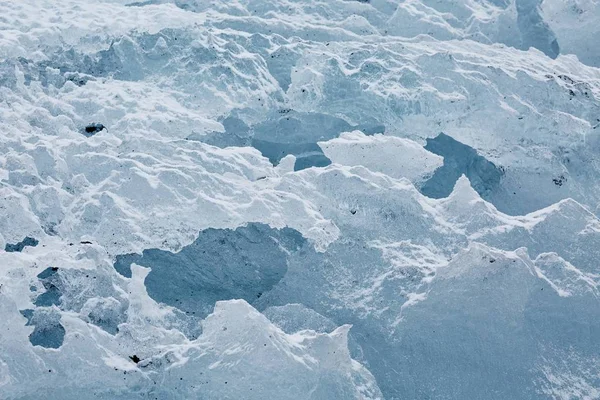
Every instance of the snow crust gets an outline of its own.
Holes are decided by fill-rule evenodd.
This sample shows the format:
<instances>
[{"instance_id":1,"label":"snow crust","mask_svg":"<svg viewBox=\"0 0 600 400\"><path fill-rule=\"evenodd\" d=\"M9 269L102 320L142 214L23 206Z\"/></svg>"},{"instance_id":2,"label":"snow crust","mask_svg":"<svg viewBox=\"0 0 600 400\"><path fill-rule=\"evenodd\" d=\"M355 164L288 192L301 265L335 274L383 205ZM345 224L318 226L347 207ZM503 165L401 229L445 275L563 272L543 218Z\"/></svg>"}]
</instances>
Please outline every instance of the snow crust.
<instances>
[{"instance_id":1,"label":"snow crust","mask_svg":"<svg viewBox=\"0 0 600 400\"><path fill-rule=\"evenodd\" d=\"M265 399L600 399L600 268L600 48L596 39L600 22L600 3L596 0L281 0L206 1L202 0L25 0L0 2L0 398L5 399Z\"/></svg>"}]
</instances>

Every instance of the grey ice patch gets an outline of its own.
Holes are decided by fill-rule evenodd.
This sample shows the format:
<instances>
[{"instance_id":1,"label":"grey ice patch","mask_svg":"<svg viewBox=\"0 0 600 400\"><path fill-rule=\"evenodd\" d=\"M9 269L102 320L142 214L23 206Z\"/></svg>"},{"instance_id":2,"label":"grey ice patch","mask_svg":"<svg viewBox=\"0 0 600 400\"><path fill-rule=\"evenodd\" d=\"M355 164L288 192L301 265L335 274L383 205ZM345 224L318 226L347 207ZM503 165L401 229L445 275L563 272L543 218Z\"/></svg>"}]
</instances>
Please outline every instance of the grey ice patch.
<instances>
[{"instance_id":1,"label":"grey ice patch","mask_svg":"<svg viewBox=\"0 0 600 400\"><path fill-rule=\"evenodd\" d=\"M436 170L431 178L424 183L420 189L423 194L432 198L443 198L449 196L453 189L456 182L461 175L466 175L470 181L472 186L482 198L488 199L490 194L499 187L503 174L502 170L479 154L471 147L462 143L441 132L437 137L428 140L425 149L440 156L444 157L444 165Z\"/></svg>"},{"instance_id":2,"label":"grey ice patch","mask_svg":"<svg viewBox=\"0 0 600 400\"><path fill-rule=\"evenodd\" d=\"M43 308L39 308L34 310L29 309L20 311L22 315L28 319L26 326L34 326L34 331L30 334L29 339L32 345L48 348L59 348L63 343L65 334L65 330L60 321L60 315L56 310Z\"/></svg>"},{"instance_id":3,"label":"grey ice patch","mask_svg":"<svg viewBox=\"0 0 600 400\"><path fill-rule=\"evenodd\" d=\"M543 0L516 0L517 18L518 27L521 33L522 39L522 49L526 50L533 46L544 53L548 56L554 59L560 54L560 48L558 42L554 33L546 22L545 22L540 14L540 5Z\"/></svg>"},{"instance_id":4,"label":"grey ice patch","mask_svg":"<svg viewBox=\"0 0 600 400\"><path fill-rule=\"evenodd\" d=\"M177 308L187 313L203 318L211 312L216 301L232 299L243 299L252 304L280 281L287 271L287 253L301 247L306 241L299 232L289 228L275 229L263 224L252 223L236 229L209 229L202 231L194 242L176 253L157 249L144 250L141 255L131 254L118 256L114 265L115 269L124 276L131 277L131 263L152 268L145 281L148 293L155 300Z\"/></svg>"},{"instance_id":5,"label":"grey ice patch","mask_svg":"<svg viewBox=\"0 0 600 400\"><path fill-rule=\"evenodd\" d=\"M60 298L62 294L59 288L60 284L60 277L58 274L58 268L54 267L49 267L37 276L40 281L45 288L45 292L39 295L35 300L34 304L39 307L46 307L60 304Z\"/></svg>"},{"instance_id":6,"label":"grey ice patch","mask_svg":"<svg viewBox=\"0 0 600 400\"><path fill-rule=\"evenodd\" d=\"M290 154L296 156L296 163L294 168L296 171L312 167L323 167L332 163L322 151L317 142L337 138L341 133L358 130L369 136L386 131L384 126L374 121L356 125L353 125L340 118L325 114L300 112L289 109L281 109L263 122L250 126L234 115L229 116L221 121L225 129L224 133L211 132L202 140L208 143L219 147L236 146L253 146L275 166L286 156Z\"/></svg>"},{"instance_id":7,"label":"grey ice patch","mask_svg":"<svg viewBox=\"0 0 600 400\"><path fill-rule=\"evenodd\" d=\"M29 247L34 247L38 245L39 241L36 239L32 237L27 236L21 241L15 244L8 244L8 242L5 246L5 251L8 252L20 252L26 247L31 246Z\"/></svg>"}]
</instances>

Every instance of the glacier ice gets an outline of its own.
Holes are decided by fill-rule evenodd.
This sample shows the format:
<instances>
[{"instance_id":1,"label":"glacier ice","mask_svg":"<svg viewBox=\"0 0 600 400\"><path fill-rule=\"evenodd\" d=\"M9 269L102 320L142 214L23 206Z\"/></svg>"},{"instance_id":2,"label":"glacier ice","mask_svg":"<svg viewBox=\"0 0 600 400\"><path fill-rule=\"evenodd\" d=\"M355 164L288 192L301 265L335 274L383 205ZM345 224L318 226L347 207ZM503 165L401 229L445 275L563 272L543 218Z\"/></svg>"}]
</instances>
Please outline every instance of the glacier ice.
<instances>
[{"instance_id":1,"label":"glacier ice","mask_svg":"<svg viewBox=\"0 0 600 400\"><path fill-rule=\"evenodd\" d=\"M600 21L598 0L236 0L227 2L203 0L22 0L0 2L0 399L6 399L509 399L600 399L600 184L600 50L596 38Z\"/></svg>"}]
</instances>

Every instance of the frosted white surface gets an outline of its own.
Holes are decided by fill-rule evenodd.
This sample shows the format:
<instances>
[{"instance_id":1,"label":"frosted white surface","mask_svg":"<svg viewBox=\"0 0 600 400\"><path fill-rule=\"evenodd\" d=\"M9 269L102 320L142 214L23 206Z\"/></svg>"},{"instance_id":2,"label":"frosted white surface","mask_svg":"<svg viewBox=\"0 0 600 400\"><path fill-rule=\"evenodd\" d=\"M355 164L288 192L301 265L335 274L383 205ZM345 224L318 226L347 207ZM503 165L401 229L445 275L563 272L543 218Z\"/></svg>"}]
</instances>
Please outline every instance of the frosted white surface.
<instances>
[{"instance_id":1,"label":"frosted white surface","mask_svg":"<svg viewBox=\"0 0 600 400\"><path fill-rule=\"evenodd\" d=\"M600 44L600 2L593 0L299 0L267 1L149 0L19 0L0 3L0 399L561 399L600 399Z\"/></svg>"}]
</instances>

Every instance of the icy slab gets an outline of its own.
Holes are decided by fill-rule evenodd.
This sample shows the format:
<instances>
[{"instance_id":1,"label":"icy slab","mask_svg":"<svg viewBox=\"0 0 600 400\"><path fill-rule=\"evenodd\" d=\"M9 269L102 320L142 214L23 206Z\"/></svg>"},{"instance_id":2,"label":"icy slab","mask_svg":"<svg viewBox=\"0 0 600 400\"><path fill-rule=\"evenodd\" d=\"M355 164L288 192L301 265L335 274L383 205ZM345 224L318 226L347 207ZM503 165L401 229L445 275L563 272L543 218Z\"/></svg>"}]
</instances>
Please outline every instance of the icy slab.
<instances>
[{"instance_id":1,"label":"icy slab","mask_svg":"<svg viewBox=\"0 0 600 400\"><path fill-rule=\"evenodd\" d=\"M586 262L597 245L589 241L599 239L598 219L581 206L553 207L522 217L513 217L503 214L481 198L464 177L460 178L450 198L432 201L419 194L413 187L400 185L359 169L344 170L328 167L329 171L305 171L304 175L315 174L317 192L325 199L321 207L332 206L341 230L341 239L334 243L322 254L305 251L291 255L287 275L272 290L261 297L256 304L267 312L289 303L301 303L335 322L343 320L353 324L352 336L356 343L355 354L368 365L387 397L398 398L432 395L434 389L419 382L429 375L428 364L437 363L441 380L445 369L453 369L454 355L427 359L417 377L405 387L395 384L405 374L392 371L411 367L430 345L428 340L437 340L434 335L421 345L408 340L405 348L398 345L403 329L412 329L420 333L422 319L428 319L427 312L408 324L404 315L422 304L427 307L432 288L444 271L466 265L468 259L461 256L460 248L470 241L488 243L502 248L513 249L526 242L531 249L529 255L520 250L518 265L497 264L512 268L524 269L520 273L533 273L532 285L539 280L546 290L555 291L555 300L560 303L572 284L583 285L576 292L585 298L572 306L585 313L588 307L595 308L599 269ZM544 398L545 394L530 380L525 379L505 387L500 380L494 390L500 398L512 397L519 391L531 393L526 398ZM460 379L452 398L495 397L479 384L467 385L469 374L478 374L476 364ZM494 304L507 304L505 312L514 317L522 308L510 306L509 282L492 282L489 286L507 298L494 300ZM498 262L496 254L473 260L472 271ZM463 287L457 282L450 290L469 296L478 285L470 282ZM432 317L436 324L446 325L445 318L451 318L457 325L472 323L453 315ZM557 343L553 333L537 330L537 340ZM294 318L307 319L306 312L290 308L290 323L298 324ZM544 226L561 226L560 234L564 239L557 242ZM369 240L373 235L368 230L375 225L387 233L378 240ZM447 344L449 349L459 345L467 352L471 342L460 345L461 336L456 336L456 341ZM537 315L537 307L553 307L542 297L530 311ZM548 383L541 370L527 378ZM335 180L340 186L327 191L335 174L346 176ZM569 327L569 310L557 318ZM563 276L551 282L544 269ZM517 358L507 342L501 351ZM474 339L483 341L481 346L492 346L494 341ZM560 339L565 345L578 338ZM496 252L501 255L501 250L489 249L483 253ZM550 247L556 252L553 256L546 253ZM478 335L485 336L483 324ZM469 223L461 223L461 214ZM416 359L408 359L407 354L413 354ZM566 213L569 223L562 219ZM451 308L441 305L445 312ZM319 194L312 201L318 202Z\"/></svg>"},{"instance_id":2,"label":"icy slab","mask_svg":"<svg viewBox=\"0 0 600 400\"><path fill-rule=\"evenodd\" d=\"M570 268L558 259L556 280L552 280L542 274L538 261L547 269L548 263L543 260L531 262L522 250L515 253L499 253L478 245L466 251L441 270L429 290L427 300L405 310L399 329L396 345L404 360L398 366L406 379L400 384L402 396L412 398L432 395L443 385L449 398L534 398L560 397L564 390L564 362L569 363L570 379L579 380L581 384L570 386L583 398L593 398L599 383L597 375L588 373L600 356L597 351L599 337L597 283L580 281L587 288L577 291L577 295L565 297L564 291L560 288L568 276ZM494 359L494 368L486 361ZM425 375L431 377L427 381L420 378Z\"/></svg>"},{"instance_id":3,"label":"icy slab","mask_svg":"<svg viewBox=\"0 0 600 400\"><path fill-rule=\"evenodd\" d=\"M70 333L58 352L21 348L14 336L0 336L4 342L9 341L13 347L3 353L2 372L9 380L1 382L3 394L9 398L32 398L42 393L45 399L78 399L83 391L102 398L124 399L156 397L168 398L201 396L208 399L234 398L242 392L247 399L277 398L286 399L308 398L327 399L332 395L346 399L382 399L381 394L372 376L358 363L350 359L346 346L348 326L341 327L330 333L318 333L311 331L288 335L273 325L263 316L243 301L217 302L214 312L203 323L203 333L197 340L164 346L152 340L131 343L128 335L112 338L90 330L74 321L68 322ZM17 365L35 372L35 377L24 386L13 380L13 370Z\"/></svg>"},{"instance_id":4,"label":"icy slab","mask_svg":"<svg viewBox=\"0 0 600 400\"><path fill-rule=\"evenodd\" d=\"M340 230L341 239L329 245L326 252L319 253L307 242L298 251L286 253L287 272L275 286L256 300L256 306L275 318L289 332L309 328L326 330L325 320L337 326L341 321L353 323L353 356L366 363L389 398L410 396L415 390L426 393L432 389L416 379L404 386L396 384L406 361L405 354L422 355L422 347L401 348L396 344L405 328L420 330L421 316L415 326L406 323L406 313L422 304L429 304L432 287L448 268L467 268L461 249L471 240L494 240L495 234L515 232L523 225L523 234L532 236L514 240L535 243L549 230L564 238L577 237L581 229L591 238L598 238L598 219L580 206L551 208L523 217L512 217L501 213L481 198L464 177L459 180L451 196L447 199L433 200L421 195L408 180L397 180L361 167L330 166L326 168L285 173L280 179L260 180L265 189L275 184L278 191L288 190L297 197L300 193L327 217L336 220ZM147 343L150 326L163 327L151 335L166 344L183 340L199 340L204 334L195 333L178 309L160 307L150 298L145 284L153 271L139 268L134 262L130 282L119 277L110 264L101 274L84 278L85 270L60 269L55 273L71 277L52 282L60 289L61 324L66 330L65 342L60 348L63 353L74 324L83 324L101 337L111 332L99 323L109 307L121 317L115 337L129 337L133 332ZM563 244L558 239L549 243L558 255L540 255L539 267L525 255L519 255L544 285L545 290L555 291L556 301L581 294L585 300L580 306L556 318L566 324L570 323L568 316L589 308L588 298L596 298L597 273L574 258L589 246L584 242ZM554 383L546 376L564 371L552 364L540 364L539 373L531 375L541 386L531 386L529 381L515 381L511 387L493 386L500 396L510 395L512 390L531 391L531 398L541 398ZM106 258L94 244L79 243L66 247L93 268L96 257ZM5 253L4 257L20 256L11 263L16 272L25 267L30 256L45 257L47 251L39 246L32 249L33 254ZM130 346L120 362L111 361L111 365L126 366L134 362L128 358L135 356L142 362L150 356L142 347ZM500 250L482 250L472 268L500 263ZM48 289L43 284L55 271L40 270L30 278L43 281L38 292ZM478 389L464 384L468 378L458 376L463 382L457 395L479 395ZM193 245L175 254L161 253L175 260L190 258ZM293 325L287 325L280 312L272 314L281 307L289 314ZM243 268L244 260L233 258L232 267ZM545 334L538 338L556 344L555 337ZM315 312L303 308L285 306L289 303L301 303ZM119 299L112 303L93 299L110 297ZM580 376L578 363L567 368ZM566 225L561 215L579 223ZM505 238L497 241L510 248L511 242ZM377 236L375 228L388 233L385 237ZM304 325L300 321L309 317L316 321ZM495 304L511 303L506 299L498 299ZM530 229L536 225L548 227L544 230ZM506 285L501 281L491 287L501 288ZM470 284L462 289L466 294L472 290ZM453 356L438 359L451 363ZM81 298L81 293L88 293L91 299ZM233 277L222 285L236 283ZM568 264L560 255L573 259ZM259 231L274 233L263 226ZM317 190L305 191L307 184ZM512 316L513 309L508 308L505 312ZM61 265L74 262L62 259ZM19 279L26 287L27 280ZM123 303L125 311L118 311ZM63 257L59 251L54 257ZM462 324L458 318L453 323Z\"/></svg>"},{"instance_id":5,"label":"icy slab","mask_svg":"<svg viewBox=\"0 0 600 400\"><path fill-rule=\"evenodd\" d=\"M0 312L5 322L0 326L1 370L0 390L5 398L35 398L41 394L48 399L80 399L83 391L99 398L124 399L156 397L171 398L200 396L217 399L235 397L241 393L247 398L326 398L333 393L340 398L381 399L381 394L373 377L365 368L350 358L347 347L348 326L334 326L326 332L305 331L287 335L243 300L217 302L214 311L204 320L186 321L184 314L173 308L161 305L150 298L144 284L151 270L133 264L130 278L123 278L104 260L105 254L91 244L74 244L61 249L58 242L51 239L41 244L56 250L33 249L38 253L1 253L3 270ZM30 304L40 296L54 290L61 296L50 304ZM64 267L42 269L40 260ZM194 335L186 333L186 323L198 326ZM106 324L118 315L116 331ZM12 263L4 263L11 256Z\"/></svg>"},{"instance_id":6,"label":"icy slab","mask_svg":"<svg viewBox=\"0 0 600 400\"><path fill-rule=\"evenodd\" d=\"M560 44L561 50L564 54L575 54L581 62L593 66L600 67L600 56L598 52L598 46L595 39L600 31L598 22L600 19L600 3L595 0L571 0L567 1L551 0L544 0L540 5L544 19L555 34Z\"/></svg>"}]
</instances>

